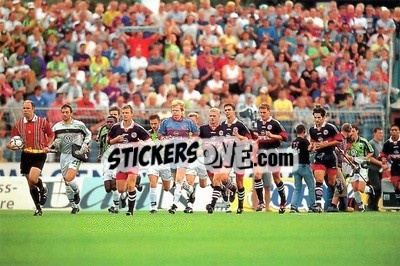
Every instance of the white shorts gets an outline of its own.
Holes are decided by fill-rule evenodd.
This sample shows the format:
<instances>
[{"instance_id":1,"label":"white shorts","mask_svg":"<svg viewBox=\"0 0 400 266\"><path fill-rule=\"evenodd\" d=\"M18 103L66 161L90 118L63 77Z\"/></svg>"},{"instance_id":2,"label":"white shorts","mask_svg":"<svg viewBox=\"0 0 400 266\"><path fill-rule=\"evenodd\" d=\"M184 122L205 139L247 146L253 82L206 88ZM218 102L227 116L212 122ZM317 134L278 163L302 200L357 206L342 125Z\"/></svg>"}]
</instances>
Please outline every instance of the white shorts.
<instances>
[{"instance_id":1,"label":"white shorts","mask_svg":"<svg viewBox=\"0 0 400 266\"><path fill-rule=\"evenodd\" d=\"M147 173L147 175L154 175L160 177L164 181L168 181L172 180L172 176L171 172L170 165L162 164L160 165L154 165L149 167Z\"/></svg>"},{"instance_id":2,"label":"white shorts","mask_svg":"<svg viewBox=\"0 0 400 266\"><path fill-rule=\"evenodd\" d=\"M113 170L110 169L110 162L109 164L108 160L102 160L103 170L103 179L104 181L108 181L116 178L116 171L115 169Z\"/></svg>"},{"instance_id":3,"label":"white shorts","mask_svg":"<svg viewBox=\"0 0 400 266\"><path fill-rule=\"evenodd\" d=\"M352 182L359 181L364 181L364 182L369 180L368 177L368 169L360 168L359 169L359 173L355 173L352 168L348 163L344 162L342 164L342 172L345 178L348 176L350 177L350 181ZM357 159L356 157L356 161L357 163Z\"/></svg>"},{"instance_id":4,"label":"white shorts","mask_svg":"<svg viewBox=\"0 0 400 266\"><path fill-rule=\"evenodd\" d=\"M78 171L81 164L81 161L72 156L72 154L61 153L60 158L60 163L62 175L64 178L66 174L68 170L68 169L72 169Z\"/></svg>"},{"instance_id":5,"label":"white shorts","mask_svg":"<svg viewBox=\"0 0 400 266\"><path fill-rule=\"evenodd\" d=\"M204 164L204 158L200 157L194 162L190 164L186 172L186 175L191 175L198 176L200 180L201 179L207 179L208 177L207 170Z\"/></svg>"}]
</instances>

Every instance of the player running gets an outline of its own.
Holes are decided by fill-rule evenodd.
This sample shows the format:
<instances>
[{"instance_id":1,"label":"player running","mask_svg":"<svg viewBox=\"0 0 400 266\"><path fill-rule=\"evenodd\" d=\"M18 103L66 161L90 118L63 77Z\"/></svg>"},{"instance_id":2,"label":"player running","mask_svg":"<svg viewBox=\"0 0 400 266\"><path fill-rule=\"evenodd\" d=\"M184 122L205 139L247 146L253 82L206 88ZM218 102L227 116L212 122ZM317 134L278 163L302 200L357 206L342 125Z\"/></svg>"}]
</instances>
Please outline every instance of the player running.
<instances>
[{"instance_id":1,"label":"player running","mask_svg":"<svg viewBox=\"0 0 400 266\"><path fill-rule=\"evenodd\" d=\"M79 153L87 155L92 137L91 131L87 128L83 122L73 119L72 115L73 111L71 106L67 104L61 106L62 120L54 125L52 129L55 134L55 139L52 147L61 152L60 159L61 170L66 186L66 193L72 209L71 214L77 214L80 210L78 205L80 201L79 188L75 178L77 174L82 161L78 158L76 158L73 152L73 145L76 144L81 146Z\"/></svg>"},{"instance_id":2,"label":"player running","mask_svg":"<svg viewBox=\"0 0 400 266\"><path fill-rule=\"evenodd\" d=\"M110 145L121 143L136 143L140 141L147 141L150 137L149 133L140 125L133 121L133 108L129 105L124 105L121 110L122 110L122 121L117 123L112 126L108 134L108 141ZM136 166L130 169L122 171L117 171L116 176L116 185L119 192L124 193L127 189L128 193L128 210L126 213L127 216L132 216L133 214L136 198L136 181L140 167Z\"/></svg>"},{"instance_id":3,"label":"player running","mask_svg":"<svg viewBox=\"0 0 400 266\"><path fill-rule=\"evenodd\" d=\"M258 148L258 156L262 153L267 155L271 152L277 152L277 148L279 148L282 141L287 141L288 135L286 131L279 121L271 117L270 107L267 103L262 103L259 108L260 118L257 122L256 132L258 136L257 140ZM258 206L256 211L261 211L265 206L263 196L263 186L262 177L267 174L266 169L262 169L261 167L255 167L254 178L254 185L257 195L259 202ZM281 175L279 169L278 171L274 170L272 174L274 182L277 187L280 198L280 202L279 213L284 213L286 205L286 198L283 181L281 179Z\"/></svg>"},{"instance_id":4,"label":"player running","mask_svg":"<svg viewBox=\"0 0 400 266\"><path fill-rule=\"evenodd\" d=\"M390 137L384 144L381 152L379 158L382 162L383 166L383 170L386 170L391 164L390 168L391 182L393 186L396 199L400 203L400 129L398 125L393 124L390 128Z\"/></svg>"},{"instance_id":5,"label":"player running","mask_svg":"<svg viewBox=\"0 0 400 266\"><path fill-rule=\"evenodd\" d=\"M327 174L328 180L328 186L336 186L336 188L341 189L342 185L340 181L337 178L337 160L336 155L334 152L335 148L342 140L342 136L336 127L332 124L325 121L326 111L323 107L318 106L313 109L313 113L315 125L309 129L309 133L311 140L310 146L311 144L310 151L315 151L315 158L312 167L316 183L315 188L316 203L313 207L313 211L318 212L322 212L322 205L323 185L325 174Z\"/></svg>"},{"instance_id":6,"label":"player running","mask_svg":"<svg viewBox=\"0 0 400 266\"><path fill-rule=\"evenodd\" d=\"M160 140L167 139L184 141L188 141L192 137L197 137L199 133L199 129L193 121L189 119L184 117L185 105L183 101L179 100L174 100L171 104L171 109L172 117L164 119L161 123L160 128L158 134ZM181 197L182 192L182 188L185 188L191 195L194 191L193 186L188 185L184 180L186 172L188 165L186 162L181 162L171 166L171 172L174 174L175 186L173 202L172 207L168 210L170 214L175 214L177 209L177 205ZM191 211L186 213L192 213Z\"/></svg>"}]
</instances>

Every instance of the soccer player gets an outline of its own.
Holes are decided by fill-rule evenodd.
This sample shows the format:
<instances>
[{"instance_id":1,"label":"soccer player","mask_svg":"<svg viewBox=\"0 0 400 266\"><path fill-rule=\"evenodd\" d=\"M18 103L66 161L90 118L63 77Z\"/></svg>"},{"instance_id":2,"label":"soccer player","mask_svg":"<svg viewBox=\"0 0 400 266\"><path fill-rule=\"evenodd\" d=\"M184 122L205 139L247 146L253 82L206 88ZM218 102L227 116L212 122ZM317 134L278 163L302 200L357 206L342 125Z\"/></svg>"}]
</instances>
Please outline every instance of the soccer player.
<instances>
[{"instance_id":1,"label":"soccer player","mask_svg":"<svg viewBox=\"0 0 400 266\"><path fill-rule=\"evenodd\" d=\"M151 208L150 213L152 214L156 214L157 212L157 186L159 177L161 177L164 191L169 191L170 189L170 185L172 178L171 169L169 165L165 164L162 164L158 165L154 165L150 166L147 172L150 184L150 202Z\"/></svg>"},{"instance_id":2,"label":"soccer player","mask_svg":"<svg viewBox=\"0 0 400 266\"><path fill-rule=\"evenodd\" d=\"M382 175L381 170L383 166L381 161L378 160L380 152L382 151L383 143L383 129L378 127L373 129L373 138L369 142L374 150L374 154L370 159L370 163L368 171L368 176L370 184L374 189L376 195L370 195L368 201L368 211L379 211L378 203L381 196L382 191L381 184Z\"/></svg>"},{"instance_id":3,"label":"soccer player","mask_svg":"<svg viewBox=\"0 0 400 266\"><path fill-rule=\"evenodd\" d=\"M313 109L313 114L315 125L309 129L309 133L311 141L310 151L316 152L314 161L311 167L313 171L315 180L316 181L315 192L316 203L313 207L313 212L322 212L322 205L323 185L325 174L327 174L328 182L327 186L335 186L340 189L342 185L340 181L337 178L337 159L333 149L342 141L342 136L336 127L332 124L325 121L326 111L323 107L318 106Z\"/></svg>"},{"instance_id":4,"label":"soccer player","mask_svg":"<svg viewBox=\"0 0 400 266\"><path fill-rule=\"evenodd\" d=\"M157 186L159 177L161 177L163 185L164 191L170 191L170 181L172 180L172 176L170 166L165 164L160 164L158 165L154 165L150 166L147 172L148 177L150 184L150 203L151 207L150 214L157 214ZM157 143L158 141L158 133L160 125L161 120L159 115L150 115L149 120L151 129L147 132L150 134L152 140Z\"/></svg>"},{"instance_id":5,"label":"soccer player","mask_svg":"<svg viewBox=\"0 0 400 266\"><path fill-rule=\"evenodd\" d=\"M351 137L355 140L351 147L348 153L347 159L358 167L359 170L355 172L351 175L350 179L353 190L354 199L358 205L358 210L362 212L366 210L362 201L362 197L360 192L364 192L368 194L375 194L373 187L369 185L368 178L368 166L364 166L364 162L369 162L374 152L374 151L370 143L364 138L359 135L359 129L358 125L352 124ZM368 182L368 185L365 183Z\"/></svg>"},{"instance_id":6,"label":"soccer player","mask_svg":"<svg viewBox=\"0 0 400 266\"><path fill-rule=\"evenodd\" d=\"M82 154L88 153L90 142L92 138L92 132L86 127L84 123L78 120L73 119L72 115L73 111L71 106L67 104L61 106L62 120L54 125L52 129L55 134L55 139L53 145L54 148L61 152L60 158L61 172L66 185L66 193L72 209L71 214L77 214L80 210L78 205L80 201L79 188L75 178L81 164L81 160L73 156L72 148L74 144L80 145L81 147L79 152Z\"/></svg>"},{"instance_id":7,"label":"soccer player","mask_svg":"<svg viewBox=\"0 0 400 266\"><path fill-rule=\"evenodd\" d=\"M121 109L122 117L122 121L117 123L112 126L108 134L108 141L110 145L121 143L133 143L141 141L146 141L150 139L150 135L142 126L138 124L133 121L133 110L132 106L128 105L124 105ZM127 216L132 216L133 214L136 198L136 181L140 167L136 166L126 171L117 171L116 176L116 185L119 192L123 193L128 190L128 210L126 213Z\"/></svg>"},{"instance_id":8,"label":"soccer player","mask_svg":"<svg viewBox=\"0 0 400 266\"><path fill-rule=\"evenodd\" d=\"M352 130L352 126L348 123L344 123L341 128L342 141L340 141L338 145L335 149L335 153L337 157L338 162L337 167L338 165L337 177L340 181L342 185L340 188L332 187L327 187L327 199L325 207L328 212L339 212L338 204L340 203L340 210L350 212L355 210L347 206L348 205L347 198L348 193L343 171L343 163L345 159L344 156L348 145L347 140L350 136Z\"/></svg>"},{"instance_id":9,"label":"soccer player","mask_svg":"<svg viewBox=\"0 0 400 266\"><path fill-rule=\"evenodd\" d=\"M172 139L186 141L191 137L197 137L199 133L198 127L196 125L193 121L189 119L184 117L185 105L182 100L174 100L171 104L171 109L172 117L164 119L161 123L160 128L158 134L160 140L165 139ZM175 187L173 203L168 213L175 214L177 209L177 205L180 199L182 192L183 185L185 186L185 190L189 191L190 195L194 192L194 188L186 183L184 184L183 180L185 176L188 165L186 162L181 162L174 165L171 164L171 171L175 177Z\"/></svg>"},{"instance_id":10,"label":"soccer player","mask_svg":"<svg viewBox=\"0 0 400 266\"><path fill-rule=\"evenodd\" d=\"M207 185L207 180L209 177L212 182L213 174L211 171L207 171L206 164L213 161L215 158L210 156L204 157L203 154L204 149L207 149L207 145L212 145L215 138L219 136L220 126L220 110L217 108L211 108L208 112L209 120L208 124L202 125L199 128L199 136L202 142L202 147L205 148L199 151L197 160L189 165L186 175L187 180L194 180L196 174L199 178L200 187L205 188ZM197 117L193 115L191 117L197 121ZM192 197L193 202L191 202L193 205L195 197ZM211 161L205 161L209 159Z\"/></svg>"},{"instance_id":11,"label":"soccer player","mask_svg":"<svg viewBox=\"0 0 400 266\"><path fill-rule=\"evenodd\" d=\"M107 117L106 124L100 130L97 139L98 144L99 148L99 152L97 160L103 164L103 170L104 186L106 193L112 192L113 204L108 210L111 213L119 213L119 202L120 194L116 188L115 171L110 169L110 165L107 159L109 154L108 147L109 146L107 136L110 129L114 124L118 122L118 117L111 115Z\"/></svg>"},{"instance_id":12,"label":"soccer player","mask_svg":"<svg viewBox=\"0 0 400 266\"><path fill-rule=\"evenodd\" d=\"M400 205L400 129L398 125L393 124L390 128L390 137L383 145L383 147L379 157L382 162L385 171L389 166L390 163L391 165L390 169L391 181L395 192L395 196Z\"/></svg>"},{"instance_id":13,"label":"soccer player","mask_svg":"<svg viewBox=\"0 0 400 266\"><path fill-rule=\"evenodd\" d=\"M280 146L282 141L287 141L288 136L286 131L278 120L272 118L270 111L270 107L267 103L262 103L259 107L260 118L257 122L256 132L258 135L257 141L258 147L258 154L264 153L268 155L268 153L277 151L276 149ZM254 187L256 191L259 202L258 206L256 211L261 211L265 206L263 196L263 188L262 177L263 173L261 167L256 167L254 175ZM283 181L281 179L280 172L274 170L272 174L274 182L277 187L280 198L280 202L279 213L284 213L286 205L286 198Z\"/></svg>"},{"instance_id":14,"label":"soccer player","mask_svg":"<svg viewBox=\"0 0 400 266\"><path fill-rule=\"evenodd\" d=\"M186 184L184 181L183 186L186 186L193 187L193 191L187 190L186 189L187 195L187 206L184 211L186 213L192 213L193 211L193 206L195 199L195 195L196 187L194 183L197 174L198 175L201 182L201 186L204 188L207 184L207 179L208 177L206 169L204 165L205 164L199 163L200 157L198 156L197 160L194 162L188 165L185 176L186 178ZM199 116L196 112L192 112L187 115L187 117L194 122L197 127L199 127L198 123L199 121Z\"/></svg>"},{"instance_id":15,"label":"soccer player","mask_svg":"<svg viewBox=\"0 0 400 266\"><path fill-rule=\"evenodd\" d=\"M161 121L160 116L156 114L157 115L152 115L149 117L149 121L151 129L148 131L150 135L152 140L157 140L158 138L158 133Z\"/></svg>"},{"instance_id":16,"label":"soccer player","mask_svg":"<svg viewBox=\"0 0 400 266\"><path fill-rule=\"evenodd\" d=\"M235 105L232 103L227 103L223 106L226 117L226 120L220 125L224 142L228 144L233 142L251 139L251 134L249 130L242 121L238 120L235 113ZM213 193L213 199L211 203L206 206L208 213L213 213L216 202L216 200L220 197L222 189L221 186L223 182L226 182L224 187L231 190L231 185L228 178L231 169L231 165L226 165L227 161L225 160L231 160L234 158L227 158L223 155L224 158L224 164L218 173L214 173L213 184L215 183ZM245 191L243 181L244 173L236 172L235 168L237 190L238 194L238 208L236 212L238 214L243 214L243 206L245 195Z\"/></svg>"},{"instance_id":17,"label":"soccer player","mask_svg":"<svg viewBox=\"0 0 400 266\"><path fill-rule=\"evenodd\" d=\"M46 119L39 117L34 113L35 107L34 103L28 100L23 103L23 117L16 122L11 132L11 137L17 136L21 136L24 143L24 148L21 154L21 161L20 166L21 174L25 176L27 180L32 198L36 209L33 216L42 216L42 206L46 203L47 197L47 188L43 186L43 181L39 178L47 157L46 153L50 151L49 147L54 139L54 134L51 129L50 125ZM6 146L8 149L17 150L9 141Z\"/></svg>"},{"instance_id":18,"label":"soccer player","mask_svg":"<svg viewBox=\"0 0 400 266\"><path fill-rule=\"evenodd\" d=\"M311 210L315 203L315 196L314 192L315 190L315 186L310 166L310 156L309 152L310 144L306 137L306 129L304 125L298 125L296 128L296 133L297 137L292 143L292 148L295 152L299 158L299 162L298 167L293 173L295 190L294 188L291 204L290 213L298 213L298 198L302 188L302 180L304 180L308 188L309 194L309 210Z\"/></svg>"}]
</instances>

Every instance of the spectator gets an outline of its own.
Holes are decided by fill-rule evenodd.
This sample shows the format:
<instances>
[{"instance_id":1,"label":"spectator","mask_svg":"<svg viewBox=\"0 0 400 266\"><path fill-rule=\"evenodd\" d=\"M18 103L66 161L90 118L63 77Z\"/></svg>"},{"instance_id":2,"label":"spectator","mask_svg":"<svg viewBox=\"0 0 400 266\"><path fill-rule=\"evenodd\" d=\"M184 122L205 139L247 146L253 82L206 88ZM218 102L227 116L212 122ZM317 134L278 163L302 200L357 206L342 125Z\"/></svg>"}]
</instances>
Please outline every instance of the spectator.
<instances>
[{"instance_id":1,"label":"spectator","mask_svg":"<svg viewBox=\"0 0 400 266\"><path fill-rule=\"evenodd\" d=\"M45 77L43 77L40 81L40 86L46 90L45 88L47 88L49 83L52 83L55 89L56 87L57 89L57 84L58 86L56 79L52 78L54 77L54 73L52 69L47 69L46 72Z\"/></svg>"},{"instance_id":2,"label":"spectator","mask_svg":"<svg viewBox=\"0 0 400 266\"><path fill-rule=\"evenodd\" d=\"M157 93L159 86L161 86L162 85L164 72L165 70L164 59L160 56L160 52L158 47L154 46L151 48L150 55L151 55L148 60L147 75L148 77L152 78L153 82L153 85Z\"/></svg>"},{"instance_id":3,"label":"spectator","mask_svg":"<svg viewBox=\"0 0 400 266\"><path fill-rule=\"evenodd\" d=\"M64 36L63 38L59 43L57 47L60 51L62 47L66 48L69 52L70 55L74 55L75 54L77 49L76 44L77 43L72 40L72 29L68 28L64 30Z\"/></svg>"},{"instance_id":4,"label":"spectator","mask_svg":"<svg viewBox=\"0 0 400 266\"><path fill-rule=\"evenodd\" d=\"M383 6L384 7L381 7L380 19L376 22L376 28L383 26L383 33L390 36L395 32L396 28L396 26L392 18L390 18L390 10L387 8Z\"/></svg>"},{"instance_id":5,"label":"spectator","mask_svg":"<svg viewBox=\"0 0 400 266\"><path fill-rule=\"evenodd\" d=\"M77 79L75 75L71 75L69 79L70 80L66 82L56 91L62 93L63 93L65 98L64 97L65 102L70 104L78 102L82 97L82 88L77 81Z\"/></svg>"},{"instance_id":6,"label":"spectator","mask_svg":"<svg viewBox=\"0 0 400 266\"><path fill-rule=\"evenodd\" d=\"M11 81L11 86L15 92L17 90L22 90L25 94L26 90L26 88L25 83L23 79L23 70L17 70L12 80Z\"/></svg>"},{"instance_id":7,"label":"spectator","mask_svg":"<svg viewBox=\"0 0 400 266\"><path fill-rule=\"evenodd\" d=\"M130 76L131 80L136 77L137 73L137 71L141 68L146 69L148 65L148 61L147 61L146 57L142 56L141 48L139 47L137 47L134 53L134 57L133 55L130 59L130 67L131 71L130 72Z\"/></svg>"},{"instance_id":8,"label":"spectator","mask_svg":"<svg viewBox=\"0 0 400 266\"><path fill-rule=\"evenodd\" d=\"M237 64L235 60L235 57L236 56L232 55L228 58L230 59L228 65L225 65L222 70L222 79L229 84L229 93L234 94L240 95L242 92L241 84L243 81L243 74L242 70Z\"/></svg>"},{"instance_id":9,"label":"spectator","mask_svg":"<svg viewBox=\"0 0 400 266\"><path fill-rule=\"evenodd\" d=\"M261 103L267 103L271 107L273 102L272 99L268 93L268 88L265 86L261 86L259 90L259 93L255 100L255 104L258 108L259 107Z\"/></svg>"},{"instance_id":10,"label":"spectator","mask_svg":"<svg viewBox=\"0 0 400 266\"><path fill-rule=\"evenodd\" d=\"M7 161L12 161L12 159L13 151L10 150L6 148L6 144L10 141L10 137L8 135L7 127L5 122L1 122L0 125L0 163L9 162Z\"/></svg>"},{"instance_id":11,"label":"spectator","mask_svg":"<svg viewBox=\"0 0 400 266\"><path fill-rule=\"evenodd\" d=\"M251 93L255 95L257 94L259 88L260 88L263 86L267 86L268 84L267 80L266 79L262 74L262 69L259 67L254 67L253 70L251 77L248 79L246 79L246 84L251 86L252 88Z\"/></svg>"},{"instance_id":12,"label":"spectator","mask_svg":"<svg viewBox=\"0 0 400 266\"><path fill-rule=\"evenodd\" d=\"M199 79L199 71L197 67L198 66L192 66L192 62L190 58L186 58L185 61L185 65L178 68L178 77L181 79L184 74L188 75L190 79Z\"/></svg>"},{"instance_id":13,"label":"spectator","mask_svg":"<svg viewBox=\"0 0 400 266\"><path fill-rule=\"evenodd\" d=\"M339 118L340 124L346 123L355 124L359 124L359 116L355 111L354 103L354 99L351 94L346 94L346 97L342 107L341 106L340 111Z\"/></svg>"},{"instance_id":14,"label":"spectator","mask_svg":"<svg viewBox=\"0 0 400 266\"><path fill-rule=\"evenodd\" d=\"M278 91L278 99L276 99L273 103L274 116L276 120L283 122L281 123L286 122L284 126L285 128L289 128L291 127L286 127L289 125L289 121L291 121L293 114L293 106L292 102L288 99L288 94L286 89L285 89Z\"/></svg>"},{"instance_id":15,"label":"spectator","mask_svg":"<svg viewBox=\"0 0 400 266\"><path fill-rule=\"evenodd\" d=\"M40 79L44 77L47 68L46 67L46 63L42 56L41 58L39 55L39 48L37 47L33 47L31 50L30 54L25 58L25 64L29 65L30 67L34 72L37 79Z\"/></svg>"},{"instance_id":16,"label":"spectator","mask_svg":"<svg viewBox=\"0 0 400 266\"><path fill-rule=\"evenodd\" d=\"M18 90L13 93L13 97L8 101L4 108L5 113L9 114L8 115L9 120L9 124L14 125L17 120L23 117L23 113L22 108L24 100L23 96L24 96L23 92L22 90Z\"/></svg>"},{"instance_id":17,"label":"spectator","mask_svg":"<svg viewBox=\"0 0 400 266\"><path fill-rule=\"evenodd\" d=\"M110 104L111 104L115 103L117 99L122 93L121 89L119 86L118 81L118 77L117 75L113 75L110 79L110 80L109 84L105 87L104 86L103 92L107 94Z\"/></svg>"},{"instance_id":18,"label":"spectator","mask_svg":"<svg viewBox=\"0 0 400 266\"><path fill-rule=\"evenodd\" d=\"M58 50L54 53L53 60L48 63L47 65L47 69L49 69L53 71L53 77L57 82L57 83L60 87L65 81L66 76L68 72L68 66L62 61L61 54Z\"/></svg>"},{"instance_id":19,"label":"spectator","mask_svg":"<svg viewBox=\"0 0 400 266\"><path fill-rule=\"evenodd\" d=\"M258 109L256 105L255 104L255 97L250 93L246 93L245 95L245 99L244 103L238 104L237 107L236 112L238 113L238 117L250 128L254 128L254 126L257 120L258 116Z\"/></svg>"},{"instance_id":20,"label":"spectator","mask_svg":"<svg viewBox=\"0 0 400 266\"><path fill-rule=\"evenodd\" d=\"M362 84L360 87L361 91L362 92L358 94L356 98L356 108L359 110L363 110L365 105L369 103L369 89L368 84Z\"/></svg>"},{"instance_id":21,"label":"spectator","mask_svg":"<svg viewBox=\"0 0 400 266\"><path fill-rule=\"evenodd\" d=\"M93 86L93 90L90 93L90 101L94 102L94 95L97 94L98 94L99 99L100 103L97 103L103 106L110 106L108 95L104 92L103 92L100 84L99 83L95 83Z\"/></svg>"},{"instance_id":22,"label":"spectator","mask_svg":"<svg viewBox=\"0 0 400 266\"><path fill-rule=\"evenodd\" d=\"M372 45L371 48L370 48L373 53L375 58L377 58L379 57L382 50L384 50L389 51L389 47L388 44L385 43L383 35L378 35L377 38L377 42Z\"/></svg>"},{"instance_id":23,"label":"spectator","mask_svg":"<svg viewBox=\"0 0 400 266\"><path fill-rule=\"evenodd\" d=\"M322 46L321 44L321 40L319 37L315 37L313 41L313 43L308 50L308 55L311 60L313 60L313 65L314 67L318 67L320 64L322 58L327 56L329 54L329 50L326 46Z\"/></svg>"},{"instance_id":24,"label":"spectator","mask_svg":"<svg viewBox=\"0 0 400 266\"><path fill-rule=\"evenodd\" d=\"M198 81L191 79L188 83L187 90L185 90L183 96L185 100L189 101L193 104L197 104L200 100L201 99L201 95L199 91L196 90L196 88Z\"/></svg>"},{"instance_id":25,"label":"spectator","mask_svg":"<svg viewBox=\"0 0 400 266\"><path fill-rule=\"evenodd\" d=\"M75 114L78 120L80 120L90 127L91 125L104 119L104 114L99 111L101 110L96 110L94 103L90 100L90 91L86 90L85 89L82 93L82 97L76 104L77 106Z\"/></svg>"},{"instance_id":26,"label":"spectator","mask_svg":"<svg viewBox=\"0 0 400 266\"><path fill-rule=\"evenodd\" d=\"M47 101L48 105L49 105L54 102L56 97L57 91L56 85L53 84L55 83L49 82L46 87L46 89L43 89L42 97ZM39 86L41 87L40 84Z\"/></svg>"},{"instance_id":27,"label":"spectator","mask_svg":"<svg viewBox=\"0 0 400 266\"><path fill-rule=\"evenodd\" d=\"M74 64L78 67L78 69L87 72L85 71L89 71L89 67L91 63L90 57L86 52L86 43L82 42L81 42L79 46L79 51L73 57Z\"/></svg>"},{"instance_id":28,"label":"spectator","mask_svg":"<svg viewBox=\"0 0 400 266\"><path fill-rule=\"evenodd\" d=\"M308 107L305 99L301 97L299 97L296 101L296 105L293 109L294 118L293 125L299 124L303 124L304 125L308 128L312 126L314 121L313 122L312 110Z\"/></svg>"}]
</instances>

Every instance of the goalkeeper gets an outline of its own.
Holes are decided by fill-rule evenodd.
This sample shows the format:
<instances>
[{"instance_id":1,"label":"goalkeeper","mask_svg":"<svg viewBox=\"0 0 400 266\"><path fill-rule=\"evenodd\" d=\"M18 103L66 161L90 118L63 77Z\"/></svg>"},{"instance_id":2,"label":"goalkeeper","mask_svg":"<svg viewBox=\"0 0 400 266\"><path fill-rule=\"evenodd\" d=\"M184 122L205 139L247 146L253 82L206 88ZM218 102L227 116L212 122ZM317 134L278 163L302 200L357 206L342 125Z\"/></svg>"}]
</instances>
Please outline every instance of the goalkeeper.
<instances>
[{"instance_id":1,"label":"goalkeeper","mask_svg":"<svg viewBox=\"0 0 400 266\"><path fill-rule=\"evenodd\" d=\"M79 188L75 178L77 174L82 161L81 156L88 156L89 146L92 136L91 131L87 128L83 122L73 119L72 116L73 111L71 106L67 104L61 106L62 120L54 125L52 129L55 134L55 140L52 147L60 152L60 162L62 175L66 185L66 193L72 209L71 214L76 214L80 210L78 205L80 201ZM81 146L79 150L74 154L73 150L74 143Z\"/></svg>"}]
</instances>

